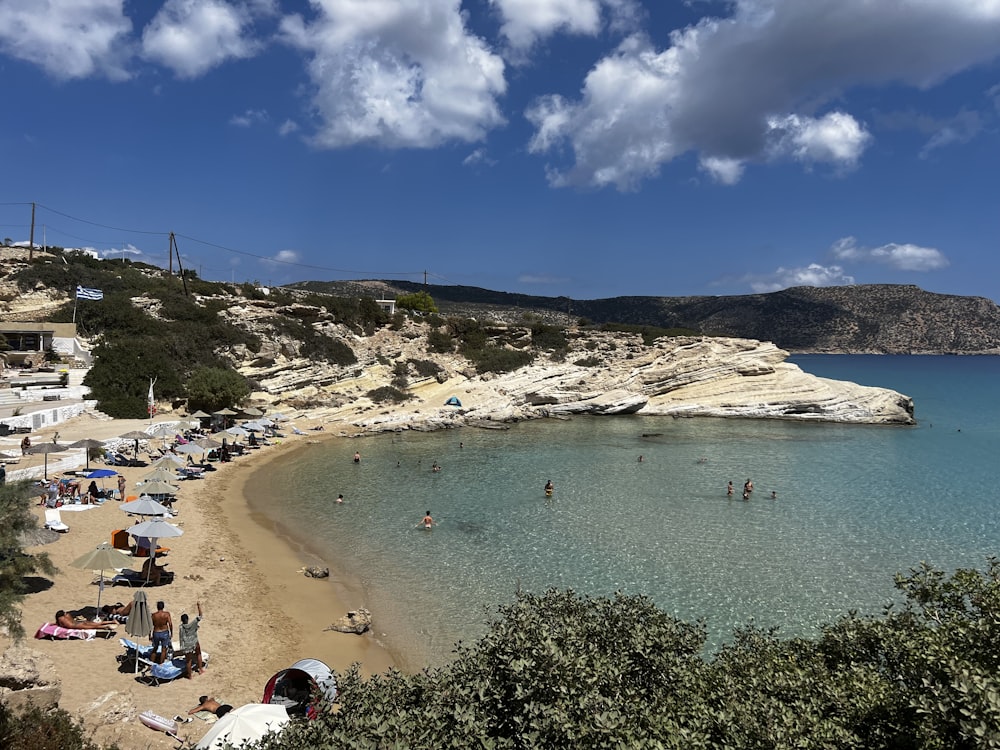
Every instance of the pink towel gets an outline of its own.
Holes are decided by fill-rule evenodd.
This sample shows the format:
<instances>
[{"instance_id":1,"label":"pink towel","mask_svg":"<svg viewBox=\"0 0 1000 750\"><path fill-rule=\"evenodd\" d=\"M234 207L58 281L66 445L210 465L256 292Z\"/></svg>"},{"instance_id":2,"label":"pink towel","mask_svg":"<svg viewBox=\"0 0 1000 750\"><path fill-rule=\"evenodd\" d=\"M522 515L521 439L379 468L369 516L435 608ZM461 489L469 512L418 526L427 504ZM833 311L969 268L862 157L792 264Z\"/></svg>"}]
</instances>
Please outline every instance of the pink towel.
<instances>
[{"instance_id":1,"label":"pink towel","mask_svg":"<svg viewBox=\"0 0 1000 750\"><path fill-rule=\"evenodd\" d=\"M48 637L59 639L67 639L74 638L88 640L94 639L98 631L94 629L67 629L52 623L46 623L35 632L35 639L41 639Z\"/></svg>"}]
</instances>

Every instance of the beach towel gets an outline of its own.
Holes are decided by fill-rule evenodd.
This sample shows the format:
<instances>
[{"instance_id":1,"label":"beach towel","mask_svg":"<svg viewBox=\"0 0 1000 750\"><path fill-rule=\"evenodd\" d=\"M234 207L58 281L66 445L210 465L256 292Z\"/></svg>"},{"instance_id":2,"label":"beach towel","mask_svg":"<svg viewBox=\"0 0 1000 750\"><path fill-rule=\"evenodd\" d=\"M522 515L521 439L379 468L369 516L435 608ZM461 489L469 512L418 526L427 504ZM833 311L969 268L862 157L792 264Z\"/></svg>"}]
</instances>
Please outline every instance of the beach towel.
<instances>
[{"instance_id":1,"label":"beach towel","mask_svg":"<svg viewBox=\"0 0 1000 750\"><path fill-rule=\"evenodd\" d=\"M34 638L39 639L74 639L91 640L95 638L98 633L97 629L69 629L50 623L46 623L36 631ZM115 631L105 630L105 633L113 634Z\"/></svg>"}]
</instances>

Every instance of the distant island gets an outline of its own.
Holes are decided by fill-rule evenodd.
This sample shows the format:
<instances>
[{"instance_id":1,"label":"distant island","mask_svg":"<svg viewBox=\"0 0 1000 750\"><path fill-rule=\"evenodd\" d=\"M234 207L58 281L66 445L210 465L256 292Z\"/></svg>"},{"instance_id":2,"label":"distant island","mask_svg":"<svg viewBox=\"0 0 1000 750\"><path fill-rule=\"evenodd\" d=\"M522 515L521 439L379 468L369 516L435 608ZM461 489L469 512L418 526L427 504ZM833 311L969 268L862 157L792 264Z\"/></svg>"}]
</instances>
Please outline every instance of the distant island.
<instances>
[{"instance_id":1,"label":"distant island","mask_svg":"<svg viewBox=\"0 0 1000 750\"><path fill-rule=\"evenodd\" d=\"M988 298L932 293L911 285L862 285L827 287L795 287L771 293L733 296L699 296L677 297L631 296L586 300L507 293L467 286L418 284L404 281L383 280L360 282L298 282L289 288L339 295L384 294L389 296L424 290L432 296L443 313L504 319L512 323L526 313L538 314L553 323L572 324L584 319L595 324L614 323L688 330L702 334L769 341L788 351L802 353L961 354L1000 354L1000 307Z\"/></svg>"}]
</instances>

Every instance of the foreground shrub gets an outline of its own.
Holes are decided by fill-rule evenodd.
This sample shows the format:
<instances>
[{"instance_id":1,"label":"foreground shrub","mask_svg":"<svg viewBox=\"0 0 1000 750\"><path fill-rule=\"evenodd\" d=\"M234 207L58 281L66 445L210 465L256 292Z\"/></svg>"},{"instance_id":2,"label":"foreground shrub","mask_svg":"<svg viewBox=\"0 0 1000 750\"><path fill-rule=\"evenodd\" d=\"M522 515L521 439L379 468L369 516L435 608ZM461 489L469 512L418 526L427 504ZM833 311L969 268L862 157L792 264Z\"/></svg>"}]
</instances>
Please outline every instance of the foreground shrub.
<instances>
[{"instance_id":1,"label":"foreground shrub","mask_svg":"<svg viewBox=\"0 0 1000 750\"><path fill-rule=\"evenodd\" d=\"M61 709L46 710L33 706L20 713L11 711L0 701L0 748L7 750L101 750L102 748L89 740L81 726L75 722L67 712ZM112 745L102 750L118 750L116 745Z\"/></svg>"},{"instance_id":2,"label":"foreground shrub","mask_svg":"<svg viewBox=\"0 0 1000 750\"><path fill-rule=\"evenodd\" d=\"M388 402L397 403L401 403L411 398L411 396L398 388L391 385L380 387L369 391L365 394L369 399L376 403L383 403Z\"/></svg>"},{"instance_id":3,"label":"foreground shrub","mask_svg":"<svg viewBox=\"0 0 1000 750\"><path fill-rule=\"evenodd\" d=\"M1000 566L992 558L986 571L960 570L949 576L924 565L895 581L906 600L902 607L888 607L880 617L860 617L853 612L822 628L818 638L780 639L775 632L744 627L716 654L704 654L704 624L686 624L664 613L642 596L591 598L554 590L541 596L519 593L513 605L503 606L485 634L474 646L458 645L451 663L410 676L394 671L365 680L356 667L339 677L340 710L303 725L294 725L259 745L262 749L323 748L664 748L679 750L848 750L983 750L1000 747L1000 680L996 644L1000 635Z\"/></svg>"}]
</instances>

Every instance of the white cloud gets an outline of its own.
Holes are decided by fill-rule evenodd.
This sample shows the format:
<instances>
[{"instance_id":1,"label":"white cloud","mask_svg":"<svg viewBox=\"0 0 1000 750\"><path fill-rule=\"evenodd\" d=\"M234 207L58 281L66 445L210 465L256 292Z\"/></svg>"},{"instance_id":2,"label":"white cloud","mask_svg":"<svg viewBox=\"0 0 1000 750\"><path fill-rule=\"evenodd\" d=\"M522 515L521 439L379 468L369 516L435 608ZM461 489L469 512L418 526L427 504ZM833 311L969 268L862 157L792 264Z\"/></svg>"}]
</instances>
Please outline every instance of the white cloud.
<instances>
[{"instance_id":1,"label":"white cloud","mask_svg":"<svg viewBox=\"0 0 1000 750\"><path fill-rule=\"evenodd\" d=\"M749 276L744 279L756 293L763 293L772 292L795 286L838 286L851 285L855 283L854 277L846 274L841 266L825 266L814 263L804 267L792 268L779 267L774 273L764 276Z\"/></svg>"},{"instance_id":2,"label":"white cloud","mask_svg":"<svg viewBox=\"0 0 1000 750\"><path fill-rule=\"evenodd\" d=\"M947 267L949 262L946 256L936 249L906 243L902 244L892 243L873 248L859 246L854 237L846 237L835 242L831 249L832 256L837 259L861 262L872 262L888 266L896 270L922 272L937 270Z\"/></svg>"},{"instance_id":3,"label":"white cloud","mask_svg":"<svg viewBox=\"0 0 1000 750\"><path fill-rule=\"evenodd\" d=\"M142 43L144 56L169 68L180 78L195 78L228 60L252 57L260 50L260 44L251 37L252 14L251 6L239 5L222 0L168 0L143 32ZM252 7L259 12L268 10L269 3L256 3Z\"/></svg>"},{"instance_id":4,"label":"white cloud","mask_svg":"<svg viewBox=\"0 0 1000 750\"><path fill-rule=\"evenodd\" d=\"M296 264L300 262L301 258L301 254L297 251L288 249L284 249L279 251L270 258L261 259L261 263L270 268L274 268L286 264Z\"/></svg>"},{"instance_id":5,"label":"white cloud","mask_svg":"<svg viewBox=\"0 0 1000 750\"><path fill-rule=\"evenodd\" d=\"M641 6L634 0L489 0L490 4L498 10L502 20L500 32L507 42L509 54L518 62L523 62L525 54L539 42L556 33L590 36L595 36L605 28L622 33L637 29L642 12Z\"/></svg>"},{"instance_id":6,"label":"white cloud","mask_svg":"<svg viewBox=\"0 0 1000 750\"><path fill-rule=\"evenodd\" d=\"M465 166L473 166L481 164L489 166L494 166L497 164L496 160L490 158L486 149L484 148L477 148L468 155L461 163Z\"/></svg>"},{"instance_id":7,"label":"white cloud","mask_svg":"<svg viewBox=\"0 0 1000 750\"><path fill-rule=\"evenodd\" d=\"M732 0L730 17L706 19L672 33L670 48L657 51L645 37L636 34L591 68L576 102L555 95L542 96L524 113L537 130L529 146L536 153L569 154L570 166L548 168L555 185L612 185L628 190L682 153L697 152L703 168L718 177L732 176L732 172L712 173L710 158L749 161L792 158L807 164L826 163L838 170L855 167L872 138L856 116L841 109L824 110L850 88L892 85L927 88L958 72L1000 57L1000 3L995 0L900 0L879 3L863 0Z\"/></svg>"},{"instance_id":8,"label":"white cloud","mask_svg":"<svg viewBox=\"0 0 1000 750\"><path fill-rule=\"evenodd\" d=\"M699 163L699 167L711 176L715 181L725 185L733 185L739 182L742 176L744 169L744 164L741 160L717 157L706 156L700 159Z\"/></svg>"},{"instance_id":9,"label":"white cloud","mask_svg":"<svg viewBox=\"0 0 1000 750\"><path fill-rule=\"evenodd\" d=\"M131 22L123 13L124 0L4 0L0 4L0 52L39 66L56 79L75 79L99 75L114 80L123 80L131 76L126 66L131 53Z\"/></svg>"},{"instance_id":10,"label":"white cloud","mask_svg":"<svg viewBox=\"0 0 1000 750\"><path fill-rule=\"evenodd\" d=\"M285 40L309 56L308 70L313 86L313 105L318 121L313 143L323 148L337 148L363 143L392 147L429 148L451 140L471 142L481 140L488 130L504 123L496 98L505 93L504 62L466 28L460 0L314 0L315 18L308 20L299 15L285 16L280 27Z\"/></svg>"},{"instance_id":11,"label":"white cloud","mask_svg":"<svg viewBox=\"0 0 1000 750\"><path fill-rule=\"evenodd\" d=\"M230 120L230 124L239 127L247 128L253 125L262 123L267 121L269 117L267 110L259 110L248 109L244 113L233 116Z\"/></svg>"},{"instance_id":12,"label":"white cloud","mask_svg":"<svg viewBox=\"0 0 1000 750\"><path fill-rule=\"evenodd\" d=\"M872 138L852 116L839 112L832 112L821 118L810 118L792 114L779 118L772 118L768 121L769 135L775 138L769 147L773 156L789 156L803 163L825 162L845 167L854 167Z\"/></svg>"},{"instance_id":13,"label":"white cloud","mask_svg":"<svg viewBox=\"0 0 1000 750\"><path fill-rule=\"evenodd\" d=\"M291 119L286 119L279 127L278 131L281 136L286 136L298 131L299 129L299 125Z\"/></svg>"}]
</instances>

